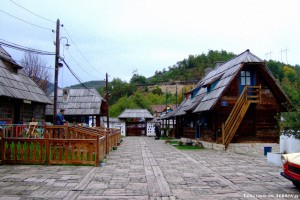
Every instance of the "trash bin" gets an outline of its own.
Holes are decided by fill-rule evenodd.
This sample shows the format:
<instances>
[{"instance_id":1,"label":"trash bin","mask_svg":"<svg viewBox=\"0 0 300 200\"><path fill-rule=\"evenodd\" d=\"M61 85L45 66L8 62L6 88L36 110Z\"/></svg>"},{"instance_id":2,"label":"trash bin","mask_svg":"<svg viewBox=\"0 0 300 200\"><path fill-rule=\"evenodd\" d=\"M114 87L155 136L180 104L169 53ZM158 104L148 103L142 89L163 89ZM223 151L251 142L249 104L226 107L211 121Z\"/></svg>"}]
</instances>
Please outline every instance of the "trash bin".
<instances>
[{"instance_id":1,"label":"trash bin","mask_svg":"<svg viewBox=\"0 0 300 200\"><path fill-rule=\"evenodd\" d=\"M272 152L272 147L264 147L264 156L268 156L267 155L268 152Z\"/></svg>"}]
</instances>

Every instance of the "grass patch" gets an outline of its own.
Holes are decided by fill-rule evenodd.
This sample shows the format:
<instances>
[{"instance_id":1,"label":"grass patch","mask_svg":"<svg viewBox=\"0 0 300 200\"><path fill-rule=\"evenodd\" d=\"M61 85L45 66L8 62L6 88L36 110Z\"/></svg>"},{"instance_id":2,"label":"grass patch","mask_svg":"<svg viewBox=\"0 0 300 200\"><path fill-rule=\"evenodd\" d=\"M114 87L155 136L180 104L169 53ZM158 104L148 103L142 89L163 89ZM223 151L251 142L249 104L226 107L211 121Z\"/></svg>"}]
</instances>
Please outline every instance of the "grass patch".
<instances>
[{"instance_id":1,"label":"grass patch","mask_svg":"<svg viewBox=\"0 0 300 200\"><path fill-rule=\"evenodd\" d=\"M174 146L175 147L180 150L201 150L205 148L202 147L195 146L189 145L180 145L179 142L181 141L175 140L171 140L169 143L169 144Z\"/></svg>"},{"instance_id":2,"label":"grass patch","mask_svg":"<svg viewBox=\"0 0 300 200\"><path fill-rule=\"evenodd\" d=\"M174 141L170 141L169 144L173 145L176 146L174 145L179 145L179 141L172 140Z\"/></svg>"},{"instance_id":3,"label":"grass patch","mask_svg":"<svg viewBox=\"0 0 300 200\"><path fill-rule=\"evenodd\" d=\"M176 145L175 147L180 150L200 150L204 149L204 148L196 146L185 145L179 146L181 145Z\"/></svg>"}]
</instances>

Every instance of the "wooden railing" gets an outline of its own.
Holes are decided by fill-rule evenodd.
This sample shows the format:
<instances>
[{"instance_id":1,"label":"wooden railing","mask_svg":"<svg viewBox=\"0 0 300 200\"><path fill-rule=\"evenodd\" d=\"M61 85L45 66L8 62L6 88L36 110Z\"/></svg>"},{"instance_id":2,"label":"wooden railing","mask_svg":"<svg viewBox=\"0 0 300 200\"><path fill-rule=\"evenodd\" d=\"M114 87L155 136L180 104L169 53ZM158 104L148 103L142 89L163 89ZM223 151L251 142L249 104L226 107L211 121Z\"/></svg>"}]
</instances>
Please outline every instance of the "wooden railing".
<instances>
[{"instance_id":1,"label":"wooden railing","mask_svg":"<svg viewBox=\"0 0 300 200\"><path fill-rule=\"evenodd\" d=\"M2 128L4 132L6 137L25 137L27 136L26 133L28 129L29 125L30 124L6 124L2 126ZM37 128L37 133L38 131L40 135L43 130L43 122L39 122Z\"/></svg>"},{"instance_id":2,"label":"wooden railing","mask_svg":"<svg viewBox=\"0 0 300 200\"><path fill-rule=\"evenodd\" d=\"M245 86L244 90L243 91L232 110L230 114L225 123L226 124L222 124L222 143L227 147L233 138L243 119L251 103L260 103L261 99L261 86Z\"/></svg>"},{"instance_id":3,"label":"wooden railing","mask_svg":"<svg viewBox=\"0 0 300 200\"><path fill-rule=\"evenodd\" d=\"M0 134L0 152L2 164L70 164L76 164L93 165L98 166L100 161L112 150L114 146L117 146L121 139L120 129L99 129L83 127L53 126L48 126L44 125L44 138L33 138L11 137L6 137L3 130Z\"/></svg>"}]
</instances>

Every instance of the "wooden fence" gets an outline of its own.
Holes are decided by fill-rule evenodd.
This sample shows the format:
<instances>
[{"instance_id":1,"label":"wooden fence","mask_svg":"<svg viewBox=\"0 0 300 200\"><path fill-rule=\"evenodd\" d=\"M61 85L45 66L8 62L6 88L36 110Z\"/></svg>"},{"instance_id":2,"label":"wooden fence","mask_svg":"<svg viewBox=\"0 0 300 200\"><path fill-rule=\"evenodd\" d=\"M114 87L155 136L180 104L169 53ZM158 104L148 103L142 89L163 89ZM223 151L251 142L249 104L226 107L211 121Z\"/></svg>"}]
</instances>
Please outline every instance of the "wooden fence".
<instances>
[{"instance_id":1,"label":"wooden fence","mask_svg":"<svg viewBox=\"0 0 300 200\"><path fill-rule=\"evenodd\" d=\"M1 164L47 164L49 165L54 164L71 164L92 165L99 166L100 161L120 142L121 138L120 130L116 129L95 128L60 126L48 126L44 125L44 132L42 138L9 137L5 136L4 132L0 133L0 144Z\"/></svg>"}]
</instances>

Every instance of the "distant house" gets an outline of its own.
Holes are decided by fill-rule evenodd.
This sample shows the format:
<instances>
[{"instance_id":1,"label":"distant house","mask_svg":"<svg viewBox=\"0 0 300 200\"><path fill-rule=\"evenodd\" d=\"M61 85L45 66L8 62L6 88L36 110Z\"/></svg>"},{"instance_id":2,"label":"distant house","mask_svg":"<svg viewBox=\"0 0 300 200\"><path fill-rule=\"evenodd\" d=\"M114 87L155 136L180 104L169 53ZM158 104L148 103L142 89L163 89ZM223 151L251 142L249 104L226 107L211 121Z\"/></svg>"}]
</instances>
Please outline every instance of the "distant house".
<instances>
[{"instance_id":1,"label":"distant house","mask_svg":"<svg viewBox=\"0 0 300 200\"><path fill-rule=\"evenodd\" d=\"M101 96L94 88L90 89L58 89L57 106L57 112L58 114L61 108L65 109L64 117L68 122L73 123L73 122L90 124L90 120L93 126L101 126L100 116L107 116L107 105L106 101ZM53 122L53 105L48 105L46 108L47 121ZM54 97L54 92L49 96L52 100Z\"/></svg>"},{"instance_id":2,"label":"distant house","mask_svg":"<svg viewBox=\"0 0 300 200\"><path fill-rule=\"evenodd\" d=\"M151 105L151 110L155 113L155 117L158 118L159 118L164 115L168 113L174 111L172 110L176 109L176 105L174 104L168 104L167 107L164 103L164 105L160 104L154 104L156 105Z\"/></svg>"},{"instance_id":3,"label":"distant house","mask_svg":"<svg viewBox=\"0 0 300 200\"><path fill-rule=\"evenodd\" d=\"M291 105L290 101L279 86L265 63L259 58L247 50L234 58L222 64L219 64L202 79L193 90L188 92L183 102L179 105L177 109L167 115L162 117L163 120L176 119L176 137L198 138L202 141L217 144L221 144L226 148L234 143L255 145L253 144L269 144L267 145L277 144L279 140L279 130L277 123L276 116L282 112L286 111L284 104Z\"/></svg>"},{"instance_id":4,"label":"distant house","mask_svg":"<svg viewBox=\"0 0 300 200\"><path fill-rule=\"evenodd\" d=\"M37 121L45 121L45 108L47 104L52 104L51 100L37 85L34 81L24 73L22 66L18 65L6 51L0 46L0 122L8 124L18 124L28 122L33 118Z\"/></svg>"},{"instance_id":5,"label":"distant house","mask_svg":"<svg viewBox=\"0 0 300 200\"><path fill-rule=\"evenodd\" d=\"M125 109L125 110L118 118L124 122L125 120L125 133L123 130L122 132L124 135L129 136L146 136L155 135L154 132L154 125L155 123L151 120L154 118L148 110L144 109Z\"/></svg>"}]
</instances>

